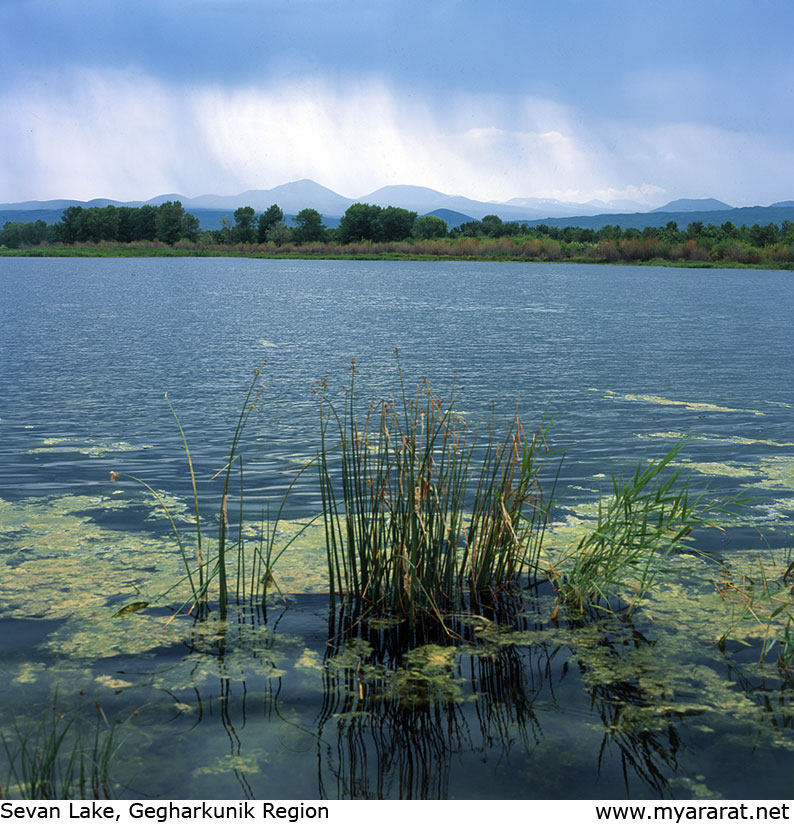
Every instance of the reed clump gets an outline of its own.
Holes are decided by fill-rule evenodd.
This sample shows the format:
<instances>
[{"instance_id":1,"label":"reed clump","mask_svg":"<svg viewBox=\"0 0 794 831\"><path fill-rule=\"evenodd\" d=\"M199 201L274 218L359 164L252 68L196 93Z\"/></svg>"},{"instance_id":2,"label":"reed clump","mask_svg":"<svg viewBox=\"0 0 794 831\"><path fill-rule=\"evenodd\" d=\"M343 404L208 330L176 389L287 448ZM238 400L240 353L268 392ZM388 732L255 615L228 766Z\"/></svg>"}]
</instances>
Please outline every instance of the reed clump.
<instances>
[{"instance_id":1,"label":"reed clump","mask_svg":"<svg viewBox=\"0 0 794 831\"><path fill-rule=\"evenodd\" d=\"M244 531L244 483L241 438L257 400L255 390L262 368L256 371L240 411L226 464L212 478L222 477L217 539L211 546L203 535L197 481L186 436L172 407L189 467L195 517L195 553L183 540L169 507L147 483L130 476L156 496L170 523L186 571L180 584L189 584L189 597L178 610L205 616L216 596L221 617L233 603L265 606L269 588L280 591L273 572L280 556L322 517L332 614L340 597L353 615L373 611L407 620L410 626L429 615L443 626L451 613L483 607L506 607L505 596L527 586L544 584L554 595L552 619L564 608L573 614L615 612L631 616L662 574L671 567L671 555L680 550L706 557L689 536L696 530L716 526L717 519L745 500L735 496L711 501L706 493L692 494L674 462L684 443L679 441L661 460L640 463L628 479L612 475L612 492L600 501L594 523L570 546L556 555L543 545L554 500L541 487L541 472L555 454L547 445L548 422L528 432L516 411L511 420L471 425L456 408L461 394L454 381L446 402L436 395L426 379L409 395L397 359L399 394L360 407L356 398L356 366L351 365L350 382L339 407L329 397L326 380L320 386L320 445L318 454L298 470L272 517L263 515L258 543L247 542ZM277 548L278 524L296 482L310 468L318 469L321 512ZM139 611L148 604L137 600L116 614ZM786 632L789 655L794 622Z\"/></svg>"},{"instance_id":2,"label":"reed clump","mask_svg":"<svg viewBox=\"0 0 794 831\"><path fill-rule=\"evenodd\" d=\"M682 439L661 460L639 463L633 475L626 479L612 475L612 491L609 497L600 501L594 526L560 559L548 567L549 576L561 603L580 612L587 607L611 611L616 601L624 614L631 615L639 603L669 566L670 554L679 551L706 556L690 542L690 535L697 528L716 527L718 517L733 513L731 508L746 501L737 496L708 501L706 493L691 495L687 481L681 481L681 471L671 466L684 444Z\"/></svg>"},{"instance_id":3,"label":"reed clump","mask_svg":"<svg viewBox=\"0 0 794 831\"><path fill-rule=\"evenodd\" d=\"M321 388L321 447L318 462L327 547L330 593L382 611L406 616L410 621L427 612L441 619L446 610L460 608L472 598L476 603L483 593L513 588L523 575L534 575L548 513L538 474L549 452L545 442L547 425L529 434L516 414L499 436L494 418L482 428L472 428L454 409L460 393L454 386L446 403L435 395L427 381L409 396L400 372L401 398L373 402L360 417L356 410L354 364L343 406L339 409L329 400L325 381Z\"/></svg>"}]
</instances>

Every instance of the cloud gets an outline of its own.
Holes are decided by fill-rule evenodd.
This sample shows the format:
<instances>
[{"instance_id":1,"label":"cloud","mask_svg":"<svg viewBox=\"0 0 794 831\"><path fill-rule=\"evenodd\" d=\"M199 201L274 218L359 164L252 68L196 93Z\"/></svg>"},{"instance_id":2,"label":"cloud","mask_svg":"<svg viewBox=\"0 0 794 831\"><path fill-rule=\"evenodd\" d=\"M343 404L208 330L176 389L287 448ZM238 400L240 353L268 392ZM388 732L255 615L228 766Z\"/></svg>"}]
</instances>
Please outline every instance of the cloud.
<instances>
[{"instance_id":1,"label":"cloud","mask_svg":"<svg viewBox=\"0 0 794 831\"><path fill-rule=\"evenodd\" d=\"M311 178L348 196L360 196L387 184L416 184L482 199L504 200L514 197L544 196L577 201L626 199L657 205L662 195L712 195L734 201L775 184L776 165L793 161L790 149L771 140L697 124L647 124L582 119L578 111L542 97L457 94L441 98L427 91L399 89L379 78L339 79L335 84L318 77L295 77L276 86L170 85L133 70L111 73L80 71L64 76L57 85L32 85L0 94L0 103L6 116L0 126L0 145L5 148L0 197L4 201L52 197L143 199L165 192L233 194L251 188L268 188L297 178Z\"/></svg>"}]
</instances>

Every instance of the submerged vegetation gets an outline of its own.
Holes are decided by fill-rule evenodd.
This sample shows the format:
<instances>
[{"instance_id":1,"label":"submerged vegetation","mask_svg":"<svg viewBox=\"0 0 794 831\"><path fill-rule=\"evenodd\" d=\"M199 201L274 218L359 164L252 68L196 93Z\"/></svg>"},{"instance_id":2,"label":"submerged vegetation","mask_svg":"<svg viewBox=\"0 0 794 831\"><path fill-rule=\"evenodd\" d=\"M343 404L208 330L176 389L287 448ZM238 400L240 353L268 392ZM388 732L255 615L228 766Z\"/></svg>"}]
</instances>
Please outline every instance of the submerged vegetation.
<instances>
[{"instance_id":1,"label":"submerged vegetation","mask_svg":"<svg viewBox=\"0 0 794 831\"><path fill-rule=\"evenodd\" d=\"M85 715L85 702L81 700L77 705L64 713L56 693L49 713L27 725L14 718L8 734L0 729L0 741L6 762L6 779L0 790L3 797L30 799L66 799L115 798L115 785L112 776L113 761L120 747L120 741L117 724L109 722L99 702L95 701L93 720Z\"/></svg>"}]
</instances>

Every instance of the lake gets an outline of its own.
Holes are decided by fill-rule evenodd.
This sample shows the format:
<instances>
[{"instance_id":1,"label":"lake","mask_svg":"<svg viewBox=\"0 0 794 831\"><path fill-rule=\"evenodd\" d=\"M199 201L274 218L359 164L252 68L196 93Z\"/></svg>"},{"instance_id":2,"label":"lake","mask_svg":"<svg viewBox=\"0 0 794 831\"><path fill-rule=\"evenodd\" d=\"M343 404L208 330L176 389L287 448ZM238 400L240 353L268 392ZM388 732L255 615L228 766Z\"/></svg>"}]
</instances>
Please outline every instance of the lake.
<instances>
[{"instance_id":1,"label":"lake","mask_svg":"<svg viewBox=\"0 0 794 831\"><path fill-rule=\"evenodd\" d=\"M304 261L225 259L0 259L0 713L0 725L12 748L47 740L56 714L85 753L97 735L113 749L108 788L116 797L185 798L790 798L794 715L783 611L772 620L747 610L771 585L785 588L794 510L793 281L789 272L512 263ZM171 403L185 431L196 473L203 530L216 537L223 469L253 371L266 359L239 452L245 463L245 504L235 521L251 537L264 514L272 516L297 472L318 452L320 417L317 385L326 378L330 396L341 403L354 359L358 401L397 395L400 381L411 391L424 379L447 401L452 384L463 390L454 407L470 423L519 415L529 426L550 420L549 443L561 456L548 543L561 551L593 518L611 488L610 473L629 477L641 460L657 459L686 437L675 464L695 492L708 488L712 498L742 493L753 500L697 540L709 558L679 552L634 616L604 613L551 616L549 587L522 590L509 626L498 616L462 623L455 640L378 620L337 620L328 603L322 533L311 527L272 571L285 599L271 591L267 607L195 619L185 606L184 569L165 507L185 540L193 540L195 521L189 470ZM322 509L317 477L310 467L289 492L281 531L285 539ZM0 752L0 782L13 795L19 774ZM558 468L552 465L542 483L549 493ZM130 479L143 479L160 498Z\"/></svg>"}]
</instances>

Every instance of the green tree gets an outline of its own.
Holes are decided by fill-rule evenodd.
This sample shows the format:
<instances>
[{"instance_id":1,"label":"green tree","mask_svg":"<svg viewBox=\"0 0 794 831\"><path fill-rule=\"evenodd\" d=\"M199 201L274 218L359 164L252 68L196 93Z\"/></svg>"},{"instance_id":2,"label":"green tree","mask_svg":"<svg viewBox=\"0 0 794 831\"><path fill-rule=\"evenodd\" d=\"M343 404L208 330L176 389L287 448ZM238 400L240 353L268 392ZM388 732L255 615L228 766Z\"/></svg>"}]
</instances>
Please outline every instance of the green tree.
<instances>
[{"instance_id":1,"label":"green tree","mask_svg":"<svg viewBox=\"0 0 794 831\"><path fill-rule=\"evenodd\" d=\"M278 220L268 227L266 241L270 243L280 246L285 244L291 240L292 234L291 230L283 220Z\"/></svg>"},{"instance_id":2,"label":"green tree","mask_svg":"<svg viewBox=\"0 0 794 831\"><path fill-rule=\"evenodd\" d=\"M229 216L223 216L220 221L221 228L218 232L218 242L227 244L231 242L232 238L232 222Z\"/></svg>"},{"instance_id":3,"label":"green tree","mask_svg":"<svg viewBox=\"0 0 794 831\"><path fill-rule=\"evenodd\" d=\"M119 242L126 243L130 243L135 239L134 235L136 216L138 209L127 206L120 206L118 210L117 238Z\"/></svg>"},{"instance_id":4,"label":"green tree","mask_svg":"<svg viewBox=\"0 0 794 831\"><path fill-rule=\"evenodd\" d=\"M462 236L474 238L484 235L483 224L480 220L472 220L458 225L458 231Z\"/></svg>"},{"instance_id":5,"label":"green tree","mask_svg":"<svg viewBox=\"0 0 794 831\"><path fill-rule=\"evenodd\" d=\"M13 249L17 249L21 247L22 243L22 235L23 223L7 221L0 232L0 245Z\"/></svg>"},{"instance_id":6,"label":"green tree","mask_svg":"<svg viewBox=\"0 0 794 831\"><path fill-rule=\"evenodd\" d=\"M482 218L482 230L485 235L493 238L497 238L504 235L503 224L501 218L496 215L488 215Z\"/></svg>"},{"instance_id":7,"label":"green tree","mask_svg":"<svg viewBox=\"0 0 794 831\"><path fill-rule=\"evenodd\" d=\"M132 238L135 241L150 241L155 239L157 235L157 226L158 208L153 205L144 205L136 210L133 223Z\"/></svg>"},{"instance_id":8,"label":"green tree","mask_svg":"<svg viewBox=\"0 0 794 831\"><path fill-rule=\"evenodd\" d=\"M59 226L59 230L61 241L67 244L71 244L77 241L81 231L84 209L80 206L71 205L64 210Z\"/></svg>"},{"instance_id":9,"label":"green tree","mask_svg":"<svg viewBox=\"0 0 794 831\"><path fill-rule=\"evenodd\" d=\"M704 224L700 221L693 221L687 225L686 233L688 239L695 239L703 232L704 228Z\"/></svg>"},{"instance_id":10,"label":"green tree","mask_svg":"<svg viewBox=\"0 0 794 831\"><path fill-rule=\"evenodd\" d=\"M327 236L327 230L322 221L322 217L320 213L314 209L310 208L305 208L298 213L295 218L295 226L292 231L293 240L297 244L319 241L324 241Z\"/></svg>"},{"instance_id":11,"label":"green tree","mask_svg":"<svg viewBox=\"0 0 794 831\"><path fill-rule=\"evenodd\" d=\"M109 205L99 210L99 232L100 240L111 241L115 242L118 241L119 219L118 208L113 205Z\"/></svg>"},{"instance_id":12,"label":"green tree","mask_svg":"<svg viewBox=\"0 0 794 831\"><path fill-rule=\"evenodd\" d=\"M160 241L171 245L181 238L184 210L180 201L169 201L161 204L158 209L157 213L156 228L156 236Z\"/></svg>"},{"instance_id":13,"label":"green tree","mask_svg":"<svg viewBox=\"0 0 794 831\"><path fill-rule=\"evenodd\" d=\"M379 218L379 234L384 241L401 241L406 239L410 236L413 225L417 218L417 212L397 207L389 206L381 211Z\"/></svg>"},{"instance_id":14,"label":"green tree","mask_svg":"<svg viewBox=\"0 0 794 831\"><path fill-rule=\"evenodd\" d=\"M100 209L97 207L90 207L83 212L81 219L82 219L78 234L77 241L82 242L90 241L97 244L102 238L102 218Z\"/></svg>"},{"instance_id":15,"label":"green tree","mask_svg":"<svg viewBox=\"0 0 794 831\"><path fill-rule=\"evenodd\" d=\"M363 203L353 203L346 211L341 220L336 233L340 243L345 244L364 240L381 241L382 229L379 221L382 210L380 206Z\"/></svg>"},{"instance_id":16,"label":"green tree","mask_svg":"<svg viewBox=\"0 0 794 831\"><path fill-rule=\"evenodd\" d=\"M416 239L433 239L447 236L448 231L446 221L432 214L428 214L423 216L418 217L414 223L411 232L411 236Z\"/></svg>"},{"instance_id":17,"label":"green tree","mask_svg":"<svg viewBox=\"0 0 794 831\"><path fill-rule=\"evenodd\" d=\"M276 204L272 204L265 212L261 214L258 220L257 231L257 242L262 243L268 241L268 232L276 223L284 221L284 215L282 209Z\"/></svg>"},{"instance_id":18,"label":"green tree","mask_svg":"<svg viewBox=\"0 0 794 831\"><path fill-rule=\"evenodd\" d=\"M255 229L254 224L255 212L253 208L249 206L237 208L234 213L235 225L232 231L232 239L236 242L250 243L254 241L255 235Z\"/></svg>"},{"instance_id":19,"label":"green tree","mask_svg":"<svg viewBox=\"0 0 794 831\"><path fill-rule=\"evenodd\" d=\"M182 226L180 238L187 239L193 242L197 242L201 230L198 218L192 214L186 212L183 216Z\"/></svg>"}]
</instances>

